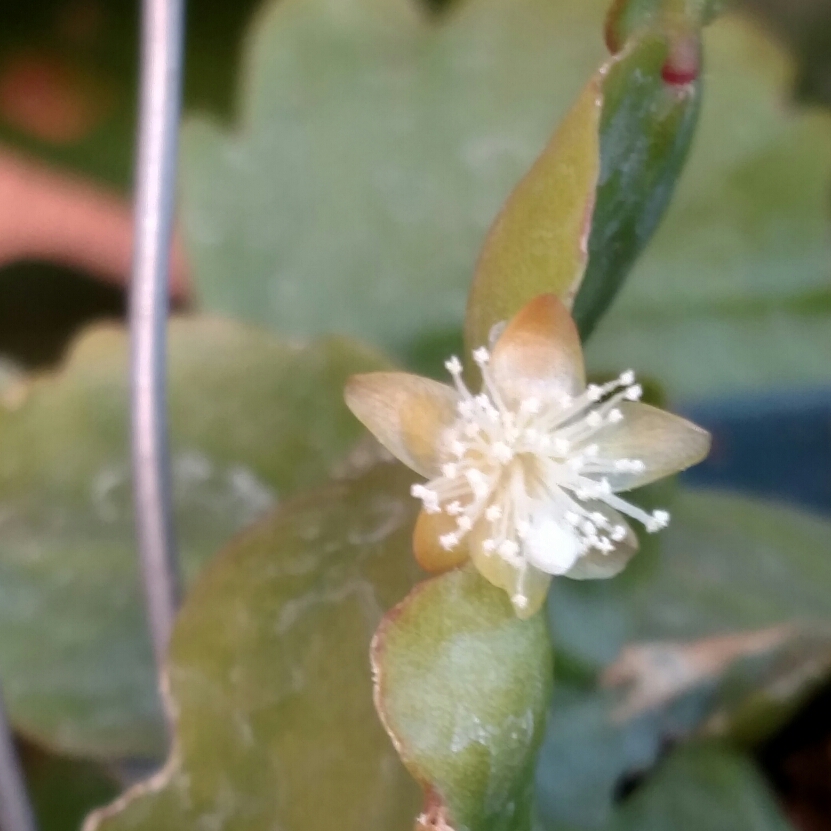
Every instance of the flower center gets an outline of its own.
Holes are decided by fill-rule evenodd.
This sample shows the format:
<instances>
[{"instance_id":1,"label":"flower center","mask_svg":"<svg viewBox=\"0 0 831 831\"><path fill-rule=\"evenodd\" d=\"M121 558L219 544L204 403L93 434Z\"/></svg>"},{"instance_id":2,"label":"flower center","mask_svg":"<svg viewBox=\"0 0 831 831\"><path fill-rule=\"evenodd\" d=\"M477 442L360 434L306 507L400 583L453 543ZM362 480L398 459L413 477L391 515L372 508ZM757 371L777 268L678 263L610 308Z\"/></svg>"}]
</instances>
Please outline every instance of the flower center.
<instances>
[{"instance_id":1,"label":"flower center","mask_svg":"<svg viewBox=\"0 0 831 831\"><path fill-rule=\"evenodd\" d=\"M645 466L642 460L627 458L608 459L602 452L602 432L624 420L623 401L639 401L642 391L630 370L605 385L591 385L577 397L562 395L551 399L527 398L518 403L507 401L495 383L489 368L489 352L482 347L472 353L483 377L482 391L474 397L462 380L462 364L456 356L445 363L458 391L457 420L443 438L441 475L423 485L413 485L412 494L422 500L427 513L443 512L456 519L456 529L439 537L441 545L450 551L474 528L486 556L499 556L523 572L529 563L550 574L565 574L579 558L594 549L606 555L631 534L618 511L641 521L649 532L665 527L670 516L663 510L649 514L613 494L615 475L644 472ZM513 600L522 603L521 591Z\"/></svg>"}]
</instances>

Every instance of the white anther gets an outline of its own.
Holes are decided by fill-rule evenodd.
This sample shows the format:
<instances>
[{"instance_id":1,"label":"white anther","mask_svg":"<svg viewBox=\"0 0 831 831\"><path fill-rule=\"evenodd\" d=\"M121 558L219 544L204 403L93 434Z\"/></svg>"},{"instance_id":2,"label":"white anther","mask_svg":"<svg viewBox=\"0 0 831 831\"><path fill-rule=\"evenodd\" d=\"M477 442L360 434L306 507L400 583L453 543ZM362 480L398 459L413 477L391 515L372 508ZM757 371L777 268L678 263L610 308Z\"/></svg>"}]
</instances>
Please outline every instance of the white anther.
<instances>
[{"instance_id":1,"label":"white anther","mask_svg":"<svg viewBox=\"0 0 831 831\"><path fill-rule=\"evenodd\" d=\"M443 476L450 479L456 478L458 471L458 465L451 463L446 463L441 466L441 471Z\"/></svg>"},{"instance_id":2,"label":"white anther","mask_svg":"<svg viewBox=\"0 0 831 831\"><path fill-rule=\"evenodd\" d=\"M468 449L466 444L461 441L457 439L452 442L450 448L453 455L460 459L464 456Z\"/></svg>"},{"instance_id":3,"label":"white anther","mask_svg":"<svg viewBox=\"0 0 831 831\"><path fill-rule=\"evenodd\" d=\"M462 364L457 356L453 356L445 362L445 366L450 375L456 377L462 373Z\"/></svg>"},{"instance_id":4,"label":"white anther","mask_svg":"<svg viewBox=\"0 0 831 831\"><path fill-rule=\"evenodd\" d=\"M473 351L472 355L475 362L478 366L483 367L489 362L490 356L488 350L484 347L479 347Z\"/></svg>"},{"instance_id":5,"label":"white anther","mask_svg":"<svg viewBox=\"0 0 831 831\"><path fill-rule=\"evenodd\" d=\"M493 522L497 521L502 517L503 513L502 509L499 505L493 504L486 509L485 513L485 517L489 522Z\"/></svg>"},{"instance_id":6,"label":"white anther","mask_svg":"<svg viewBox=\"0 0 831 831\"><path fill-rule=\"evenodd\" d=\"M646 524L646 528L648 532L653 533L667 527L670 517L669 513L664 510L654 510L650 519Z\"/></svg>"},{"instance_id":7,"label":"white anther","mask_svg":"<svg viewBox=\"0 0 831 831\"><path fill-rule=\"evenodd\" d=\"M448 533L440 536L439 539L440 545L446 550L451 550L457 546L459 542L459 538L457 534L453 533Z\"/></svg>"},{"instance_id":8,"label":"white anther","mask_svg":"<svg viewBox=\"0 0 831 831\"><path fill-rule=\"evenodd\" d=\"M475 396L474 400L478 406L484 410L488 410L492 408L492 404L490 399L485 393L480 393L479 395Z\"/></svg>"},{"instance_id":9,"label":"white anther","mask_svg":"<svg viewBox=\"0 0 831 831\"><path fill-rule=\"evenodd\" d=\"M563 455L567 454L570 450L571 446L569 441L561 437L554 438L554 450L559 454Z\"/></svg>"},{"instance_id":10,"label":"white anther","mask_svg":"<svg viewBox=\"0 0 831 831\"><path fill-rule=\"evenodd\" d=\"M627 388L624 394L627 399L631 401L639 401L643 394L643 390L641 384L636 384Z\"/></svg>"},{"instance_id":11,"label":"white anther","mask_svg":"<svg viewBox=\"0 0 831 831\"><path fill-rule=\"evenodd\" d=\"M622 372L618 379L621 386L629 386L634 383L635 379L635 374L633 370L629 370Z\"/></svg>"},{"instance_id":12,"label":"white anther","mask_svg":"<svg viewBox=\"0 0 831 831\"><path fill-rule=\"evenodd\" d=\"M512 597L512 602L514 606L520 609L525 609L528 605L528 599L525 595L521 594L514 594Z\"/></svg>"},{"instance_id":13,"label":"white anther","mask_svg":"<svg viewBox=\"0 0 831 831\"><path fill-rule=\"evenodd\" d=\"M456 408L460 416L465 419L473 417L474 404L469 399L462 399L457 403Z\"/></svg>"},{"instance_id":14,"label":"white anther","mask_svg":"<svg viewBox=\"0 0 831 831\"><path fill-rule=\"evenodd\" d=\"M469 438L473 438L480 433L481 429L478 423L472 421L465 424L463 430L464 435Z\"/></svg>"},{"instance_id":15,"label":"white anther","mask_svg":"<svg viewBox=\"0 0 831 831\"><path fill-rule=\"evenodd\" d=\"M627 530L625 526L621 525L617 525L613 527L611 533L611 537L613 541L619 542L623 541L627 535Z\"/></svg>"},{"instance_id":16,"label":"white anther","mask_svg":"<svg viewBox=\"0 0 831 831\"><path fill-rule=\"evenodd\" d=\"M445 507L445 511L448 515L453 516L457 516L462 513L463 509L461 503L458 501L452 501Z\"/></svg>"},{"instance_id":17,"label":"white anther","mask_svg":"<svg viewBox=\"0 0 831 831\"><path fill-rule=\"evenodd\" d=\"M514 540L504 540L499 545L497 549L499 555L507 559L515 558L519 552L519 546Z\"/></svg>"},{"instance_id":18,"label":"white anther","mask_svg":"<svg viewBox=\"0 0 831 831\"><path fill-rule=\"evenodd\" d=\"M539 413L541 409L541 403L539 399L535 397L531 397L523 400L520 406L520 411L527 415L535 415Z\"/></svg>"},{"instance_id":19,"label":"white anther","mask_svg":"<svg viewBox=\"0 0 831 831\"><path fill-rule=\"evenodd\" d=\"M602 398L603 394L603 390L600 386L592 384L587 387L586 392L588 399L595 402L598 401Z\"/></svg>"},{"instance_id":20,"label":"white anther","mask_svg":"<svg viewBox=\"0 0 831 831\"><path fill-rule=\"evenodd\" d=\"M622 421L624 416L621 410L617 408L613 408L608 414L607 418L609 422L613 424L618 423Z\"/></svg>"},{"instance_id":21,"label":"white anther","mask_svg":"<svg viewBox=\"0 0 831 831\"><path fill-rule=\"evenodd\" d=\"M458 518L457 522L457 526L460 531L466 532L471 530L473 523L470 517L466 515L463 515Z\"/></svg>"}]
</instances>

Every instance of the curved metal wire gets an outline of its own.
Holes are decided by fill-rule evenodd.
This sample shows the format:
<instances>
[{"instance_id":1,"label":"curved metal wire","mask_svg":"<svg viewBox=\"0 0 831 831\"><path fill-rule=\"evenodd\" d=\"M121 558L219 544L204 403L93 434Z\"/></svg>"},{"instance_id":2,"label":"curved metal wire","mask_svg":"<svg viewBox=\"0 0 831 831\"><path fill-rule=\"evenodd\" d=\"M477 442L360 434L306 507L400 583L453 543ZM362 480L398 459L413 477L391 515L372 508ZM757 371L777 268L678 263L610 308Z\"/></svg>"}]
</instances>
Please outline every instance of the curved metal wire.
<instances>
[{"instance_id":1,"label":"curved metal wire","mask_svg":"<svg viewBox=\"0 0 831 831\"><path fill-rule=\"evenodd\" d=\"M168 309L168 280L176 181L176 164L180 107L183 41L184 0L143 0L140 111L136 180L134 255L130 299L133 481L137 539L144 577L148 617L156 662L159 669L165 657L179 598L179 579L171 514L170 481L166 409L166 324Z\"/></svg>"}]
</instances>

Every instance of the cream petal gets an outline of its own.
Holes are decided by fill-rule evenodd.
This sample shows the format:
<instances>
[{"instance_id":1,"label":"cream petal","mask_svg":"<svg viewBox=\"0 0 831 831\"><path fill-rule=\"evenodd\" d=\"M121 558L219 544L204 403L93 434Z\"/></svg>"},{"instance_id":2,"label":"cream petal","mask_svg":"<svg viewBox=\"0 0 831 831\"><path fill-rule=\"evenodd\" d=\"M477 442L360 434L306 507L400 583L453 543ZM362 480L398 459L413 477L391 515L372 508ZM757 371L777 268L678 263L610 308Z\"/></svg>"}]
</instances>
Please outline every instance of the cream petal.
<instances>
[{"instance_id":1,"label":"cream petal","mask_svg":"<svg viewBox=\"0 0 831 831\"><path fill-rule=\"evenodd\" d=\"M391 453L412 469L429 479L438 475L441 462L440 447L444 433L457 419L456 406L459 395L451 387L433 380L405 373L379 372L352 376L347 383L344 396L347 404L355 415Z\"/></svg>"},{"instance_id":2,"label":"cream petal","mask_svg":"<svg viewBox=\"0 0 831 831\"><path fill-rule=\"evenodd\" d=\"M564 576L574 579L582 580L610 578L620 573L637 551L639 547L638 538L620 513L601 502L590 502L585 504L588 510L601 512L612 526L623 526L626 530L626 536L620 541L615 543L615 548L607 553L598 550L592 549L577 560L570 570Z\"/></svg>"},{"instance_id":3,"label":"cream petal","mask_svg":"<svg viewBox=\"0 0 831 831\"><path fill-rule=\"evenodd\" d=\"M439 540L440 536L457 530L457 520L443 511L438 513L428 513L422 508L415 525L413 535L413 550L415 558L421 567L430 573L440 573L459 566L469 558L468 540L464 537L455 548L448 550L442 546Z\"/></svg>"},{"instance_id":4,"label":"cream petal","mask_svg":"<svg viewBox=\"0 0 831 831\"><path fill-rule=\"evenodd\" d=\"M481 521L475 525L469 536L469 554L476 568L488 582L507 592L518 617L525 619L530 617L541 608L545 601L552 577L529 564L519 568L509 563L496 553L485 551L483 544L488 535L489 525ZM518 601L519 595L525 598L525 603Z\"/></svg>"},{"instance_id":5,"label":"cream petal","mask_svg":"<svg viewBox=\"0 0 831 831\"><path fill-rule=\"evenodd\" d=\"M580 394L585 387L585 375L581 344L575 324L564 304L553 293L539 296L523 307L509 323L496 342L490 360L490 372L494 383L502 395L515 405L531 397L545 401Z\"/></svg>"},{"instance_id":6,"label":"cream petal","mask_svg":"<svg viewBox=\"0 0 831 831\"><path fill-rule=\"evenodd\" d=\"M598 457L603 460L635 459L644 463L643 472L618 471L605 475L614 491L624 491L639 487L690 467L705 458L710 449L711 437L709 433L691 422L660 409L642 403L624 402L618 406L623 415L622 420L606 427L592 437L591 441L599 447Z\"/></svg>"}]
</instances>

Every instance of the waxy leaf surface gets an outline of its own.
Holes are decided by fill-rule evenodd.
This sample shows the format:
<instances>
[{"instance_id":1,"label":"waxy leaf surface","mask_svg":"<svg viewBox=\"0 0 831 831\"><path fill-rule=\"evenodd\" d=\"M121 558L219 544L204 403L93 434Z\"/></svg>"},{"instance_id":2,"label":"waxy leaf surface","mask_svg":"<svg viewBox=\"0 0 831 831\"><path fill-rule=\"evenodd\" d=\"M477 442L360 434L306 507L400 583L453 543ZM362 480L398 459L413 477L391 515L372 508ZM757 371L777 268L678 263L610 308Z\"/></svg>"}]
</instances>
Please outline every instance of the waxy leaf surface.
<instances>
[{"instance_id":1,"label":"waxy leaf surface","mask_svg":"<svg viewBox=\"0 0 831 831\"><path fill-rule=\"evenodd\" d=\"M334 8L325 0L281 0L266 7L251 33L241 88L240 124L232 135L204 120L190 122L183 135L184 217L199 298L204 307L268 324L285 333L358 332L403 354L417 350L422 340L460 330L470 281L486 233L510 191L547 144L548 137L607 54L601 38L606 1L482 0L454 5L435 21L426 19L418 5L402 0L347 0ZM566 216L575 197L583 204L587 195L565 187L559 209Z\"/></svg>"},{"instance_id":2,"label":"waxy leaf surface","mask_svg":"<svg viewBox=\"0 0 831 831\"><path fill-rule=\"evenodd\" d=\"M724 17L705 30L705 87L699 124L691 153L664 221L632 272L627 286L588 344L587 358L592 369L614 371L629 365L660 380L672 398L828 383L831 365L825 358L831 351L829 267L831 252L827 191L831 173L831 120L825 112L801 112L785 103L790 66L783 54L745 21Z\"/></svg>"},{"instance_id":3,"label":"waxy leaf surface","mask_svg":"<svg viewBox=\"0 0 831 831\"><path fill-rule=\"evenodd\" d=\"M456 831L522 831L530 828L533 770L551 689L552 653L544 617L541 613L528 620L518 619L505 593L486 582L471 565L420 584L406 600L390 612L377 633L373 648L377 708L407 767L423 786L427 795L425 828L446 822Z\"/></svg>"},{"instance_id":4,"label":"waxy leaf surface","mask_svg":"<svg viewBox=\"0 0 831 831\"><path fill-rule=\"evenodd\" d=\"M164 744L135 547L130 478L126 332L117 326L101 326L81 336L59 371L5 388L0 409L0 668L14 727L59 750L88 755L152 755L162 751ZM184 319L171 324L169 337L171 438L174 516L185 577L190 578L225 541L291 492L326 478L362 431L341 400L343 384L351 372L383 368L376 354L342 340L325 341L304 348L287 345L267 332L220 320Z\"/></svg>"},{"instance_id":5,"label":"waxy leaf surface","mask_svg":"<svg viewBox=\"0 0 831 831\"><path fill-rule=\"evenodd\" d=\"M215 822L226 831L315 831L411 830L421 802L418 787L403 767L373 708L369 651L371 638L385 611L403 598L420 576L410 552L410 538L417 505L408 492L413 475L398 464L381 464L354 479L333 483L285 504L222 551L194 586L179 617L171 643L166 679L176 732L173 752L163 771L87 822L86 831L198 831Z\"/></svg>"}]
</instances>

